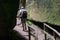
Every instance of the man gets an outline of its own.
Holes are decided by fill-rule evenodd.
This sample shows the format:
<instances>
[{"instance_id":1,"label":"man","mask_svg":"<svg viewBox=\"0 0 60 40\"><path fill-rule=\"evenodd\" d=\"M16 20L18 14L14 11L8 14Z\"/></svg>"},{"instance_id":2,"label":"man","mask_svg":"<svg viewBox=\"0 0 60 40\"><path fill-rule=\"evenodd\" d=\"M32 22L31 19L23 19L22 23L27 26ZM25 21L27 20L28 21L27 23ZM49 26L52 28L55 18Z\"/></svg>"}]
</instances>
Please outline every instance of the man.
<instances>
[{"instance_id":1,"label":"man","mask_svg":"<svg viewBox=\"0 0 60 40\"><path fill-rule=\"evenodd\" d=\"M21 17L22 28L23 26L23 31L27 30L26 29L26 24L27 16L27 12L25 8L24 7L20 7L22 8L18 11L18 15L17 15L20 19Z\"/></svg>"}]
</instances>

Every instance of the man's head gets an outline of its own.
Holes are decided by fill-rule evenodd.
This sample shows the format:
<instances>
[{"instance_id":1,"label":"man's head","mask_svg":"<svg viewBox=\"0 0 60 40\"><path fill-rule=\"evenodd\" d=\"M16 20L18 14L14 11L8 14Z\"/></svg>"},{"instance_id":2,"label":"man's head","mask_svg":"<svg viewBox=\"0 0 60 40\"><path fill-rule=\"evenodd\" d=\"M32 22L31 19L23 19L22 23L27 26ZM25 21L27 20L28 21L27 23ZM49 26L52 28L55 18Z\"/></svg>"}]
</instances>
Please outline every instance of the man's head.
<instances>
[{"instance_id":1,"label":"man's head","mask_svg":"<svg viewBox=\"0 0 60 40\"><path fill-rule=\"evenodd\" d=\"M22 9L24 9L23 5L21 8Z\"/></svg>"}]
</instances>

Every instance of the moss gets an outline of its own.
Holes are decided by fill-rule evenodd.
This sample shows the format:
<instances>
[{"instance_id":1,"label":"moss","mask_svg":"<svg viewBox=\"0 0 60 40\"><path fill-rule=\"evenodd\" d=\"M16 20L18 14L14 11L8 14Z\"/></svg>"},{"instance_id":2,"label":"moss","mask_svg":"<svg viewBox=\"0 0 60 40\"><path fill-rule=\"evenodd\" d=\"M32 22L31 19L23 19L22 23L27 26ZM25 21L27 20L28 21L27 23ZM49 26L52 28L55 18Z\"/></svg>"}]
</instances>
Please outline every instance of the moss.
<instances>
[{"instance_id":1,"label":"moss","mask_svg":"<svg viewBox=\"0 0 60 40\"><path fill-rule=\"evenodd\" d=\"M60 20L59 22L60 19L59 14L60 16L59 12L60 8L59 10L60 6L59 8L60 2L57 0L36 0L32 2L32 0L31 1L30 3L26 3L28 4L27 7L28 12L31 18L37 21L43 22L47 22L53 24L60 25ZM34 3L33 4L33 2L34 2ZM31 5L30 6L30 4L31 4Z\"/></svg>"}]
</instances>

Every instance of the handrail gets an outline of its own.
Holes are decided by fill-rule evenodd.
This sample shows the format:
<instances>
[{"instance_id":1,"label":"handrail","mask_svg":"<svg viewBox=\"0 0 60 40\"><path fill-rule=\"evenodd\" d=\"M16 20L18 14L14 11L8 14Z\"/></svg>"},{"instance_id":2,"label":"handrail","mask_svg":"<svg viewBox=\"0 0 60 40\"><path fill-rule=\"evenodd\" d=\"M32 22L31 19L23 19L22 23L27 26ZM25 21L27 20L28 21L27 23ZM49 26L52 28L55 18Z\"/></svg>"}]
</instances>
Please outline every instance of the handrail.
<instances>
[{"instance_id":1,"label":"handrail","mask_svg":"<svg viewBox=\"0 0 60 40\"><path fill-rule=\"evenodd\" d=\"M42 23L45 24L43 25L49 28L50 29L60 37L60 33L56 30L47 24L46 23ZM34 37L35 37L35 40L37 38L38 39L36 36L37 35L32 34L31 34L31 30L34 31L35 31L33 28L29 27L28 26L29 30L29 35L30 33L29 38L31 38L31 35ZM44 30L44 32L45 32L45 31ZM51 37L52 37L52 36L51 35ZM54 35L54 37L55 37L55 36ZM53 39L54 39L54 38L53 37ZM30 39L30 40L31 40L32 39Z\"/></svg>"},{"instance_id":2,"label":"handrail","mask_svg":"<svg viewBox=\"0 0 60 40\"><path fill-rule=\"evenodd\" d=\"M60 33L56 30L51 27L45 23L44 24L44 25L52 30L59 36L60 36Z\"/></svg>"}]
</instances>

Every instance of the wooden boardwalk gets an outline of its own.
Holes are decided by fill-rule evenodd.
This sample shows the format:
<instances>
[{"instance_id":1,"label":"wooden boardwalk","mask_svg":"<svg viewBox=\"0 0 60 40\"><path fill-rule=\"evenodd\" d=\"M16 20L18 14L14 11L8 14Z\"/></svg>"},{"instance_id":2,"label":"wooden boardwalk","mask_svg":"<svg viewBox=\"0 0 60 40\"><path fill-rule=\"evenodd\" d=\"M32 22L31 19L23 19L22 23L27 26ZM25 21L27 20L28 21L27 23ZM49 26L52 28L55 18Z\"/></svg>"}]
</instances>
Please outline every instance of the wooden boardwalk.
<instances>
[{"instance_id":1,"label":"wooden boardwalk","mask_svg":"<svg viewBox=\"0 0 60 40\"><path fill-rule=\"evenodd\" d=\"M32 31L31 33L35 33L35 34L31 35L31 40L37 40L38 39L38 40L44 40L44 33L42 32L42 30L35 25L32 24L32 25L29 26L30 27L36 31ZM21 24L19 26L17 24L13 30L17 31L19 34L26 38L27 40L29 40L29 35L28 32L23 31L23 28ZM19 19L17 19L17 23L21 23ZM27 24L27 30L28 30L28 24ZM33 36L33 35L35 35ZM34 37L35 36L35 37Z\"/></svg>"}]
</instances>

